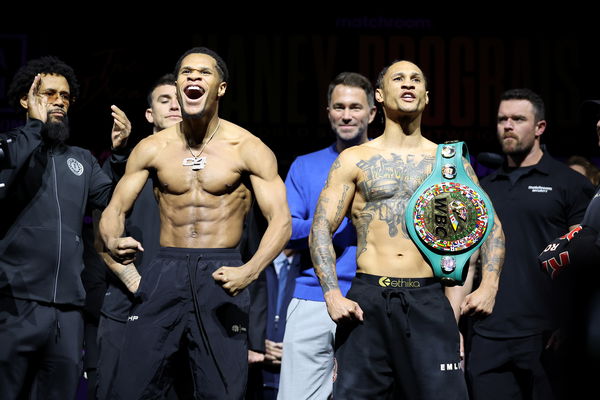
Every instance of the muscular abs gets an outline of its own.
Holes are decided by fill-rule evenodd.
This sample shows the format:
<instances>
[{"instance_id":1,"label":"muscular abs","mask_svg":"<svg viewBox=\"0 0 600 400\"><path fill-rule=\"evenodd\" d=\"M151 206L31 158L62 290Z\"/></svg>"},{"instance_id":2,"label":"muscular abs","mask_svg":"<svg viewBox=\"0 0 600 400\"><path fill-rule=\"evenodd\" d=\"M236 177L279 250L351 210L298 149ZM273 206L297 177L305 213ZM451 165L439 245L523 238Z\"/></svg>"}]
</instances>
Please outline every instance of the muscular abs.
<instances>
[{"instance_id":1,"label":"muscular abs","mask_svg":"<svg viewBox=\"0 0 600 400\"><path fill-rule=\"evenodd\" d=\"M401 154L392 153L384 155L378 154L360 160L356 165L359 170L355 199L352 205L352 219L357 231L357 272L379 275L403 277L425 277L432 276L432 271L408 236L405 225L406 206L413 193L431 172L435 163L435 157L430 154Z\"/></svg>"},{"instance_id":2,"label":"muscular abs","mask_svg":"<svg viewBox=\"0 0 600 400\"><path fill-rule=\"evenodd\" d=\"M240 166L233 161L239 159L232 154L236 151L225 143L214 143L211 151L205 153L207 160L205 168L197 171L188 166L183 166L181 160L188 155L176 148L166 149L156 166L157 172L155 192L159 204L161 220L161 233L160 238L161 246L192 248L223 248L236 247L241 237L245 215L249 209L251 201L251 193L244 181Z\"/></svg>"}]
</instances>

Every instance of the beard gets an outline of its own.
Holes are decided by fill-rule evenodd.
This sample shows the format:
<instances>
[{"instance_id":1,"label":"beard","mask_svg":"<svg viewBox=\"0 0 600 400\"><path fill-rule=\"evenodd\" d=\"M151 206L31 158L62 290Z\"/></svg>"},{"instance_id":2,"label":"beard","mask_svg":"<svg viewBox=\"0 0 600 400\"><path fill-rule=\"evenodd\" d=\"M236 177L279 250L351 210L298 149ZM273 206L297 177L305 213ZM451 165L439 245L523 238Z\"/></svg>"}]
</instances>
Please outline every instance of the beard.
<instances>
[{"instance_id":1,"label":"beard","mask_svg":"<svg viewBox=\"0 0 600 400\"><path fill-rule=\"evenodd\" d=\"M62 144L68 139L70 134L68 118L66 114L62 121L53 121L48 115L48 119L44 126L42 130L42 135L44 139L53 144Z\"/></svg>"},{"instance_id":2,"label":"beard","mask_svg":"<svg viewBox=\"0 0 600 400\"><path fill-rule=\"evenodd\" d=\"M504 154L514 156L518 156L525 155L529 153L533 147L533 144L524 143L520 141L509 144L503 143L501 144L502 148Z\"/></svg>"}]
</instances>

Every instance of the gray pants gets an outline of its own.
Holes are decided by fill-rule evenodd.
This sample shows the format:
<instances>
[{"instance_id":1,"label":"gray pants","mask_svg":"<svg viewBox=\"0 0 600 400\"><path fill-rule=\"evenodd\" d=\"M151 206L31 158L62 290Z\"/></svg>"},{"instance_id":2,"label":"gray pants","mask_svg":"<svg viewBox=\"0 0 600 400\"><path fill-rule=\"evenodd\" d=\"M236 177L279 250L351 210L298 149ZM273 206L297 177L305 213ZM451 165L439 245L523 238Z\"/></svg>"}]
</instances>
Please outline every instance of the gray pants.
<instances>
[{"instance_id":1,"label":"gray pants","mask_svg":"<svg viewBox=\"0 0 600 400\"><path fill-rule=\"evenodd\" d=\"M325 302L306 300L293 298L288 307L286 327L283 342L283 354L279 387L278 400L304 400L308 399L325 400L331 395L333 386L334 354L334 342L336 326L328 314Z\"/></svg>"}]
</instances>

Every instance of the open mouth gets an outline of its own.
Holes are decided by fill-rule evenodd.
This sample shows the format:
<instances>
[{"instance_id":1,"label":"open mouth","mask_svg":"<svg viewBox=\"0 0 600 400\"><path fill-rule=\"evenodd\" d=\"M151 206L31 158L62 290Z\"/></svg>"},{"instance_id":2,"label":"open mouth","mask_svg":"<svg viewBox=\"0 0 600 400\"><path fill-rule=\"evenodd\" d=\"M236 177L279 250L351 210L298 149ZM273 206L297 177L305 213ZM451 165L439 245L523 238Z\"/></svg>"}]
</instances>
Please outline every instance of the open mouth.
<instances>
[{"instance_id":1,"label":"open mouth","mask_svg":"<svg viewBox=\"0 0 600 400\"><path fill-rule=\"evenodd\" d=\"M410 93L404 93L401 97L406 100L413 100L417 97L414 94Z\"/></svg>"},{"instance_id":2,"label":"open mouth","mask_svg":"<svg viewBox=\"0 0 600 400\"><path fill-rule=\"evenodd\" d=\"M205 90L199 86L195 85L190 85L184 89L184 94L190 99L195 100L200 98L205 92Z\"/></svg>"}]
</instances>

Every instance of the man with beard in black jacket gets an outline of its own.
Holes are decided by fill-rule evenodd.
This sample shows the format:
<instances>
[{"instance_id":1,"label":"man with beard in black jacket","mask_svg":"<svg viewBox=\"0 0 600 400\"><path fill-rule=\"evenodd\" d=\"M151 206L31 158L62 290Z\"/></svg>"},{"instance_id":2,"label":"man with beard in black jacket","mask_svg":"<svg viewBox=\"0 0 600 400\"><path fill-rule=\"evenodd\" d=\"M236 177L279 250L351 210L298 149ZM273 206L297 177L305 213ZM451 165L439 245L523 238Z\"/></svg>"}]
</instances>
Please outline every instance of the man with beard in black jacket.
<instances>
[{"instance_id":1,"label":"man with beard in black jacket","mask_svg":"<svg viewBox=\"0 0 600 400\"><path fill-rule=\"evenodd\" d=\"M112 183L89 151L64 144L69 135L68 109L78 94L79 88L73 69L55 57L43 57L29 62L18 71L8 91L8 96L13 105L26 111L27 121L24 126L3 135L11 141L8 146L12 167L0 170L0 181L5 184L5 195L0 202L0 313L0 399L14 399L30 396L47 399L71 399L75 397L82 369L83 327L82 307L85 300L85 292L81 281L83 244L81 239L83 219L86 206L102 207L107 204L111 191Z\"/></svg>"}]
</instances>

